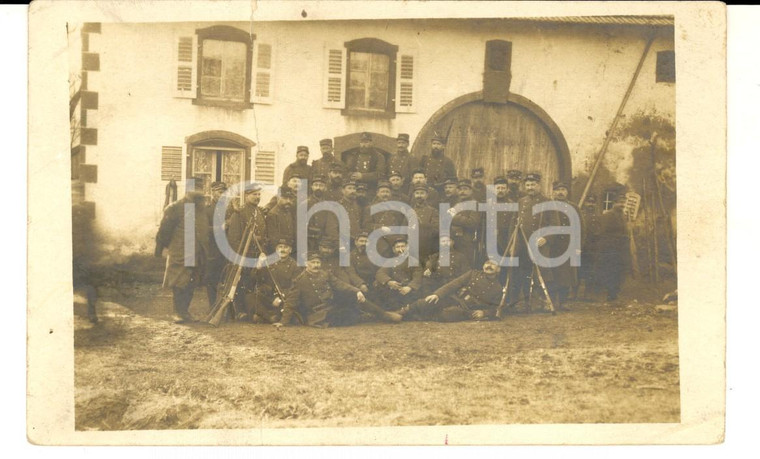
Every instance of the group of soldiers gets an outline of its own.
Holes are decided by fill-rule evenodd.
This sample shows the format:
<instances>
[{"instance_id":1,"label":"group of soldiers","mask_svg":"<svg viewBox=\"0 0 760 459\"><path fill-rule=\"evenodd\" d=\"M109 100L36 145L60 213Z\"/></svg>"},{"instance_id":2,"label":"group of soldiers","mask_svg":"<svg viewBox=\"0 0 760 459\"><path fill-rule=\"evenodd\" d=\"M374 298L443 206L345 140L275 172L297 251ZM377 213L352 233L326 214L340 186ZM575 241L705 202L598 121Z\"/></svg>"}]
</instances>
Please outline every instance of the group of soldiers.
<instances>
[{"instance_id":1,"label":"group of soldiers","mask_svg":"<svg viewBox=\"0 0 760 459\"><path fill-rule=\"evenodd\" d=\"M359 146L341 160L335 156L331 139L320 140L321 157L308 164L309 147L297 147L296 161L285 169L282 185L269 203L261 206L261 187L255 183L244 187L242 204L216 205L226 198L227 185L218 181L210 185L211 197L207 201L199 178L183 199L167 207L157 235L156 257L169 249L164 285L172 288L176 323L194 322L188 311L195 287L205 284L210 308L224 295L235 294L233 319L281 326L300 323L318 327L348 325L367 320L398 322L405 320L460 321L498 319L521 303L527 311L535 301L554 310L566 310L566 300L577 295L580 282L585 280L585 291L607 288L608 300L614 300L622 282L628 243L621 202L600 214L592 195L581 210L568 201L569 184L554 181L551 199L541 194L541 174L512 170L493 179L496 203L517 203L519 211L488 214L474 210L452 210L457 204L486 202L485 169L473 168L469 178L458 178L454 162L445 155L445 139L433 136L430 153L416 159L409 152L409 135L399 133L396 151L387 158L373 147L370 133L362 134ZM542 268L532 262L535 256L527 240L539 228L570 225L568 206L581 217L581 241L576 254L582 261L580 269L568 261L557 267ZM403 202L415 211L419 234L419 260L409 256L395 267L380 267L373 263L367 249L370 233L379 230L384 235L377 240L377 252L384 257L403 256L410 248L406 237L390 233L389 228L408 225L408 216L394 209L371 213L371 205L392 201ZM334 212L318 211L308 220L305 268L296 263L295 244L297 232L296 204L312 206L324 201L338 202L345 210L350 224L350 245L341 244L340 224ZM564 254L570 243L570 234L553 234L538 238L536 247L545 258ZM231 271L238 266L223 254L227 244L239 255L256 261L255 266L243 268L234 292L229 292ZM499 258L518 257L519 266L505 267L485 250L487 228L494 228ZM194 251L185 251L185 225L193 221ZM439 231L439 210L447 210L452 217L449 231ZM549 202L549 210L533 215L533 205ZM349 251L349 266L340 266L339 253ZM449 253L449 263L441 263L440 250ZM265 256L275 252L277 261L268 262ZM307 183L308 193L298 192L301 184ZM188 203L196 212L188 218ZM220 244L219 235L225 235L226 244ZM306 194L306 202L296 202Z\"/></svg>"}]
</instances>

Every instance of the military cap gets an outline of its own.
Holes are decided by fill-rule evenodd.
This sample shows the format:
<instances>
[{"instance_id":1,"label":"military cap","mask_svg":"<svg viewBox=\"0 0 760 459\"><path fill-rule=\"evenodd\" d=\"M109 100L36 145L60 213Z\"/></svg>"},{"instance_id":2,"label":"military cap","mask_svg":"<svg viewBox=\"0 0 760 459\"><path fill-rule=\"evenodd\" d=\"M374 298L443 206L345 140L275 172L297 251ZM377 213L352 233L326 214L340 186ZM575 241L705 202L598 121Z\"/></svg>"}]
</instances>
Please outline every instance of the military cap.
<instances>
[{"instance_id":1,"label":"military cap","mask_svg":"<svg viewBox=\"0 0 760 459\"><path fill-rule=\"evenodd\" d=\"M311 184L312 182L312 184L317 182L326 183L326 178L322 175L315 175L312 179Z\"/></svg>"},{"instance_id":2,"label":"military cap","mask_svg":"<svg viewBox=\"0 0 760 459\"><path fill-rule=\"evenodd\" d=\"M392 245L394 245L394 246L399 243L407 243L407 239L406 235L397 235L394 239Z\"/></svg>"},{"instance_id":3,"label":"military cap","mask_svg":"<svg viewBox=\"0 0 760 459\"><path fill-rule=\"evenodd\" d=\"M360 139L363 141L372 141L372 137L370 133L366 132L363 132Z\"/></svg>"},{"instance_id":4,"label":"military cap","mask_svg":"<svg viewBox=\"0 0 760 459\"><path fill-rule=\"evenodd\" d=\"M320 260L322 259L321 254L320 256L319 252L313 251L311 252L309 252L307 256L307 260L319 259Z\"/></svg>"},{"instance_id":5,"label":"military cap","mask_svg":"<svg viewBox=\"0 0 760 459\"><path fill-rule=\"evenodd\" d=\"M522 179L522 173L520 170L512 169L507 172L507 178L515 179L519 180Z\"/></svg>"},{"instance_id":6,"label":"military cap","mask_svg":"<svg viewBox=\"0 0 760 459\"><path fill-rule=\"evenodd\" d=\"M533 181L537 182L541 181L541 175L538 173L535 172L526 174L524 181Z\"/></svg>"},{"instance_id":7,"label":"military cap","mask_svg":"<svg viewBox=\"0 0 760 459\"><path fill-rule=\"evenodd\" d=\"M494 185L499 184L506 184L508 183L507 179L503 176L496 176L493 181Z\"/></svg>"},{"instance_id":8,"label":"military cap","mask_svg":"<svg viewBox=\"0 0 760 459\"><path fill-rule=\"evenodd\" d=\"M362 190L366 191L367 189L367 185L364 183L356 183L357 192L358 191Z\"/></svg>"},{"instance_id":9,"label":"military cap","mask_svg":"<svg viewBox=\"0 0 760 459\"><path fill-rule=\"evenodd\" d=\"M342 187L353 186L357 187L357 183L354 181L350 180L346 180L342 185Z\"/></svg>"},{"instance_id":10,"label":"military cap","mask_svg":"<svg viewBox=\"0 0 760 459\"><path fill-rule=\"evenodd\" d=\"M425 192L429 192L429 190L427 186L423 184L418 184L413 187L413 191L424 190Z\"/></svg>"},{"instance_id":11,"label":"military cap","mask_svg":"<svg viewBox=\"0 0 760 459\"><path fill-rule=\"evenodd\" d=\"M291 190L287 189L282 189L279 194L280 198L287 199L294 199L296 198L296 194Z\"/></svg>"},{"instance_id":12,"label":"military cap","mask_svg":"<svg viewBox=\"0 0 760 459\"><path fill-rule=\"evenodd\" d=\"M332 138L331 140L330 138L320 139L319 144L321 146L332 146L333 144Z\"/></svg>"},{"instance_id":13,"label":"military cap","mask_svg":"<svg viewBox=\"0 0 760 459\"><path fill-rule=\"evenodd\" d=\"M391 187L390 183L386 181L382 180L384 181L379 181L377 185L377 190L381 189L382 188L386 188L390 189Z\"/></svg>"},{"instance_id":14,"label":"military cap","mask_svg":"<svg viewBox=\"0 0 760 459\"><path fill-rule=\"evenodd\" d=\"M323 238L318 244L319 247L323 247L331 249L333 249L337 247L337 240L336 240L329 238Z\"/></svg>"},{"instance_id":15,"label":"military cap","mask_svg":"<svg viewBox=\"0 0 760 459\"><path fill-rule=\"evenodd\" d=\"M245 193L249 193L253 192L260 191L262 190L262 186L259 184L255 182L248 184L245 189Z\"/></svg>"},{"instance_id":16,"label":"military cap","mask_svg":"<svg viewBox=\"0 0 760 459\"><path fill-rule=\"evenodd\" d=\"M211 189L214 191L219 191L223 192L227 190L228 187L227 187L226 183L220 181L216 181L211 184Z\"/></svg>"},{"instance_id":17,"label":"military cap","mask_svg":"<svg viewBox=\"0 0 760 459\"><path fill-rule=\"evenodd\" d=\"M396 170L392 171L391 171L389 175L389 178L394 176L403 177L403 175L398 171L394 171Z\"/></svg>"},{"instance_id":18,"label":"military cap","mask_svg":"<svg viewBox=\"0 0 760 459\"><path fill-rule=\"evenodd\" d=\"M418 173L421 174L426 175L426 173L424 169L420 168L415 168L417 169L412 170L411 175L418 174Z\"/></svg>"},{"instance_id":19,"label":"military cap","mask_svg":"<svg viewBox=\"0 0 760 459\"><path fill-rule=\"evenodd\" d=\"M480 178L484 177L484 169L483 167L479 167L477 168L473 168L471 172L471 177L474 178Z\"/></svg>"},{"instance_id":20,"label":"military cap","mask_svg":"<svg viewBox=\"0 0 760 459\"><path fill-rule=\"evenodd\" d=\"M279 240L278 238L276 245L286 245L290 247L294 246L293 245L291 240L284 238L280 238Z\"/></svg>"},{"instance_id":21,"label":"military cap","mask_svg":"<svg viewBox=\"0 0 760 459\"><path fill-rule=\"evenodd\" d=\"M361 237L369 237L369 232L363 230L359 232L356 237L358 238Z\"/></svg>"},{"instance_id":22,"label":"military cap","mask_svg":"<svg viewBox=\"0 0 760 459\"><path fill-rule=\"evenodd\" d=\"M569 191L569 187L566 182L560 181L554 181L553 184L552 189L555 190L559 188L564 188Z\"/></svg>"},{"instance_id":23,"label":"military cap","mask_svg":"<svg viewBox=\"0 0 760 459\"><path fill-rule=\"evenodd\" d=\"M410 140L410 138L409 134L403 133L399 133L397 139L398 140L406 141L408 144Z\"/></svg>"},{"instance_id":24,"label":"military cap","mask_svg":"<svg viewBox=\"0 0 760 459\"><path fill-rule=\"evenodd\" d=\"M345 169L344 165L341 163L337 162L333 162L331 165L330 170L331 172L336 171L343 172Z\"/></svg>"},{"instance_id":25,"label":"military cap","mask_svg":"<svg viewBox=\"0 0 760 459\"><path fill-rule=\"evenodd\" d=\"M302 152L302 151L308 153L309 153L309 150L307 146L298 146L297 149L297 153Z\"/></svg>"},{"instance_id":26,"label":"military cap","mask_svg":"<svg viewBox=\"0 0 760 459\"><path fill-rule=\"evenodd\" d=\"M436 132L432 135L431 142L434 141L438 141L442 143L445 143L445 139L441 135Z\"/></svg>"},{"instance_id":27,"label":"military cap","mask_svg":"<svg viewBox=\"0 0 760 459\"><path fill-rule=\"evenodd\" d=\"M300 179L305 178L301 173L294 171L288 175L287 181L293 178L297 178Z\"/></svg>"},{"instance_id":28,"label":"military cap","mask_svg":"<svg viewBox=\"0 0 760 459\"><path fill-rule=\"evenodd\" d=\"M445 180L443 184L444 185L448 185L452 184L457 185L458 183L458 182L457 178L453 177L451 177L446 179Z\"/></svg>"},{"instance_id":29,"label":"military cap","mask_svg":"<svg viewBox=\"0 0 760 459\"><path fill-rule=\"evenodd\" d=\"M472 188L472 181L469 179L460 179L458 183L458 188L466 187L471 188Z\"/></svg>"}]
</instances>

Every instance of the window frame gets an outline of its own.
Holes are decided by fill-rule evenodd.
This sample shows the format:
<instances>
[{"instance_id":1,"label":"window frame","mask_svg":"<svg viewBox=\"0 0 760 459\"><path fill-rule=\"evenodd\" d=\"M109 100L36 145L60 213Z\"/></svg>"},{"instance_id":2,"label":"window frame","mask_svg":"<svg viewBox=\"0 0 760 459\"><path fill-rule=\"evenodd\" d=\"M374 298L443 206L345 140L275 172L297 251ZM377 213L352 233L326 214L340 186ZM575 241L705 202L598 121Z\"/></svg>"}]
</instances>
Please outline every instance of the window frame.
<instances>
[{"instance_id":1,"label":"window frame","mask_svg":"<svg viewBox=\"0 0 760 459\"><path fill-rule=\"evenodd\" d=\"M387 119L394 119L396 116L396 77L397 59L399 47L376 38L363 38L345 42L344 46L346 50L345 67L345 93L344 91L345 108L341 109L341 114L345 116L362 116ZM389 59L388 70L388 84L386 106L384 111L349 107L349 100L351 57L352 52L376 54L386 55Z\"/></svg>"},{"instance_id":2,"label":"window frame","mask_svg":"<svg viewBox=\"0 0 760 459\"><path fill-rule=\"evenodd\" d=\"M196 87L196 93L193 101L193 105L210 106L240 110L253 108L251 89L252 79L253 53L253 45L256 38L255 34L250 34L240 29L229 26L213 26L196 30L197 40ZM242 101L234 101L205 98L202 95L202 75L203 53L203 44L204 40L213 40L243 43L246 47L245 81L244 84L244 96Z\"/></svg>"}]
</instances>

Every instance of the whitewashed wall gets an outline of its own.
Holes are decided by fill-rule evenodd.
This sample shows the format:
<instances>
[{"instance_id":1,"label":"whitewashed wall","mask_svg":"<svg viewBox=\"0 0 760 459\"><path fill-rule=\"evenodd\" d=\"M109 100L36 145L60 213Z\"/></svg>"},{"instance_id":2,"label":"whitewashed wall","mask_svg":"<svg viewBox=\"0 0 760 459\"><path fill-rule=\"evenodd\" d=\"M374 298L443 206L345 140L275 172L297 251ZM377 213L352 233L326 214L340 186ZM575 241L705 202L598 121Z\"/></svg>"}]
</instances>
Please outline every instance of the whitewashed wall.
<instances>
[{"instance_id":1,"label":"whitewashed wall","mask_svg":"<svg viewBox=\"0 0 760 459\"><path fill-rule=\"evenodd\" d=\"M239 111L192 105L192 100L172 98L175 43L177 36L193 35L197 28L209 27L209 23L147 24L104 24L96 45L100 54L100 72L90 72L90 88L99 92L99 109L91 121L98 130L98 146L88 149L87 163L98 165L98 183L87 184L86 199L96 202L96 222L100 232L111 243L103 249L122 253L149 252L161 216L166 182L161 182L161 146L184 146L184 138L198 132L217 129L235 132L263 146L278 145L277 178L281 177L284 167L294 160L296 145L309 145L313 158L319 157L318 139L367 130L393 136L400 132L409 132L413 137L440 107L461 95L481 90L485 42L494 38L513 42L511 91L534 101L550 115L565 135L572 157L574 175L586 169L599 148L631 78L645 44L644 29L605 26L513 24L502 21L435 21L379 21L372 23L353 21L255 23L252 30L259 41L273 44L275 53L274 98L272 105L256 105L254 110ZM377 38L399 46L400 51L415 49L418 57L416 86L417 112L386 120L342 116L340 110L322 108L324 45L367 37ZM666 35L655 40L625 112L628 116L641 111L675 120L675 84L655 83L656 51L673 49L673 38ZM613 172L625 180L626 150L618 145L615 153L623 166ZM249 23L228 23L249 32Z\"/></svg>"}]
</instances>

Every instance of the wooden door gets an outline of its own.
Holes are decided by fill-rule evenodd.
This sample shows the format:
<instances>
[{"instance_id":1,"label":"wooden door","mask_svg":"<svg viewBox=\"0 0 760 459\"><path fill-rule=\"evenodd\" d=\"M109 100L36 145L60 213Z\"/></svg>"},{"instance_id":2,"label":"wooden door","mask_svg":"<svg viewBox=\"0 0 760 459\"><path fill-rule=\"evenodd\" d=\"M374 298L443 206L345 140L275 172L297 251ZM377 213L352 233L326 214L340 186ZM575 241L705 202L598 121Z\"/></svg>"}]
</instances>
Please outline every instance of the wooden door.
<instances>
[{"instance_id":1,"label":"wooden door","mask_svg":"<svg viewBox=\"0 0 760 459\"><path fill-rule=\"evenodd\" d=\"M539 172L542 176L542 190L547 196L551 196L551 183L560 178L560 168L558 151L546 125L534 114L522 106L513 103L503 104L490 104L477 100L455 107L421 132L421 141L416 143L413 153L417 156L429 153L430 147L429 139L434 130L445 137L448 133L446 153L455 163L459 178L469 178L471 169L475 167L484 167L486 176L486 183L492 183L494 176L505 175L508 169L519 169L525 174L529 172Z\"/></svg>"}]
</instances>

